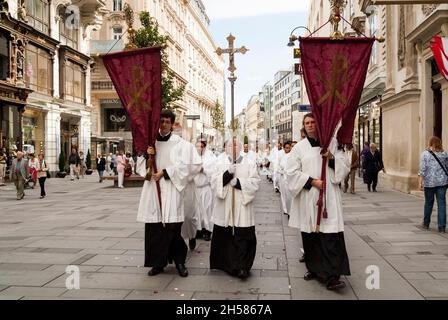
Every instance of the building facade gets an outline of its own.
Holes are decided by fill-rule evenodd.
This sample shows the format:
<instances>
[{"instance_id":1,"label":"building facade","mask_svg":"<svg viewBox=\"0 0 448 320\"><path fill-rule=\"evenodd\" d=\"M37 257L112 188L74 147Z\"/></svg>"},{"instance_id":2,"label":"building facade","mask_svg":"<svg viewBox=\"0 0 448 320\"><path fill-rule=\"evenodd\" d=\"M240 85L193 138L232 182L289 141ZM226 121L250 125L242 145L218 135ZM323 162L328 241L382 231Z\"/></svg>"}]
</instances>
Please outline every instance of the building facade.
<instances>
[{"instance_id":1,"label":"building facade","mask_svg":"<svg viewBox=\"0 0 448 320\"><path fill-rule=\"evenodd\" d=\"M129 2L134 12L134 28L138 30L141 26L138 16L140 11L148 11L153 19L157 22L160 34L168 36L168 46L166 50L169 58L170 68L175 74L175 86L185 85L185 93L183 98L173 104L177 117L176 121L183 127L183 137L190 141L202 133L209 138L209 143L213 143L215 131L212 127L211 113L216 101L224 106L224 60L215 53L216 45L209 31L209 21L202 1L198 0L187 1L177 0L134 0ZM92 141L95 141L97 152L112 152L118 148L122 148L128 151L132 151L132 138L127 119L114 88L102 62L102 56L108 52L118 51L123 49L127 39L127 34L123 36L123 31L127 28L124 17L123 6L124 2L120 0L107 0L106 5L110 10L100 31L92 42L91 51L91 56L95 59L96 67L92 76L92 88L93 120ZM187 120L185 115L200 115L200 120ZM124 119L119 123L112 123L111 119Z\"/></svg>"},{"instance_id":2,"label":"building facade","mask_svg":"<svg viewBox=\"0 0 448 320\"><path fill-rule=\"evenodd\" d=\"M261 111L261 104L259 95L253 95L249 100L247 105L245 109L245 116L246 130L245 132L249 140L250 145L254 149L257 144L261 138L263 133L262 129L263 121L264 116Z\"/></svg>"},{"instance_id":3,"label":"building facade","mask_svg":"<svg viewBox=\"0 0 448 320\"><path fill-rule=\"evenodd\" d=\"M87 151L90 147L90 58L88 54L88 44L92 31L99 29L106 10L103 0L69 1L59 1L37 0L31 1L9 0L0 2L0 49L2 58L0 73L0 121L1 143L10 155L21 149L29 153L44 153L51 172L58 171L58 156L63 153L67 157L71 149Z\"/></svg>"},{"instance_id":4,"label":"building facade","mask_svg":"<svg viewBox=\"0 0 448 320\"><path fill-rule=\"evenodd\" d=\"M277 141L284 143L285 142L292 139L292 108L291 85L293 81L293 72L290 70L286 70L284 71L278 71L274 76L274 91L273 89L274 97L274 111L275 117L274 124L277 134Z\"/></svg>"}]
</instances>

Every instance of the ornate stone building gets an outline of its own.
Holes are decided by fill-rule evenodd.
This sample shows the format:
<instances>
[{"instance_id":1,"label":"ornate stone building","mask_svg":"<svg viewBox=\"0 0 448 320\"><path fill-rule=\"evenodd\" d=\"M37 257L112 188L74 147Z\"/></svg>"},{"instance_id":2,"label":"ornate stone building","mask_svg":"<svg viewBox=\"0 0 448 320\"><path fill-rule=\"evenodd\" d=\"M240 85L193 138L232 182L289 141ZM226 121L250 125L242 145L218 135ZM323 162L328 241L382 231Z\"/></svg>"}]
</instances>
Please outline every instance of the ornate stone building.
<instances>
[{"instance_id":1,"label":"ornate stone building","mask_svg":"<svg viewBox=\"0 0 448 320\"><path fill-rule=\"evenodd\" d=\"M384 59L386 73L384 94L381 101L378 105L382 111L383 135L383 156L387 174L383 175L383 180L389 185L401 191L408 192L418 189L417 180L417 174L419 167L420 154L426 147L428 138L433 135L441 137L444 144L444 149L448 149L448 81L443 79L435 64L430 45L433 35L448 36L448 4L413 4L414 1L408 1L409 4L393 5L385 5L381 10L385 16L386 52ZM365 12L379 9L367 1L360 1L361 9Z\"/></svg>"},{"instance_id":2,"label":"ornate stone building","mask_svg":"<svg viewBox=\"0 0 448 320\"><path fill-rule=\"evenodd\" d=\"M175 79L176 85L186 85L184 98L174 104L177 115L177 121L182 125L184 137L189 140L202 133L208 136L212 142L215 131L212 127L211 113L216 101L223 105L224 95L224 60L215 53L216 45L208 29L209 19L206 14L204 6L200 0L135 0L129 2L135 14L134 29L140 28L138 14L142 11L148 11L157 22L161 34L168 36L168 45L167 52L169 57L170 67L175 73ZM119 148L132 151L132 138L124 111L102 62L102 56L108 52L123 50L127 35L120 39L127 27L125 23L123 9L124 1L118 0L106 0L106 5L110 12L106 17L100 32L95 37L91 44L91 56L95 61L95 67L92 76L92 103L94 107L92 113L93 122L92 129L92 140L96 147L97 152L112 152ZM201 119L192 121L186 119L185 115L199 115Z\"/></svg>"},{"instance_id":3,"label":"ornate stone building","mask_svg":"<svg viewBox=\"0 0 448 320\"><path fill-rule=\"evenodd\" d=\"M0 120L1 144L11 155L15 149L38 153L44 152L51 171L58 171L58 157L60 153L68 154L71 148L81 149L87 152L90 146L90 58L87 54L89 39L92 31L99 29L105 9L103 0L35 0L31 1L17 0L0 0Z\"/></svg>"}]
</instances>

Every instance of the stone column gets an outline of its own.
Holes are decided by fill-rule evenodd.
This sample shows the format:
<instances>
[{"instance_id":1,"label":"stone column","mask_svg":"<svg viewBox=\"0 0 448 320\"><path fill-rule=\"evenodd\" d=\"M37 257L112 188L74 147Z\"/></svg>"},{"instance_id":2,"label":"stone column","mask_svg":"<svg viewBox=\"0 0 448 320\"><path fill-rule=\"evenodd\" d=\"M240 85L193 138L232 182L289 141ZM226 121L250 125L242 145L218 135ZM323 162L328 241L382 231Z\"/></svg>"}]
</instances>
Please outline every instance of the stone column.
<instances>
[{"instance_id":1,"label":"stone column","mask_svg":"<svg viewBox=\"0 0 448 320\"><path fill-rule=\"evenodd\" d=\"M49 105L49 110L46 115L45 120L45 157L48 164L51 172L55 172L59 171L58 165L59 153L61 152L60 131L60 119L61 121L59 106L57 105Z\"/></svg>"},{"instance_id":2,"label":"stone column","mask_svg":"<svg viewBox=\"0 0 448 320\"><path fill-rule=\"evenodd\" d=\"M90 149L91 145L91 116L90 111L83 111L85 110L81 111L81 116L79 130L79 144L80 150L84 150L84 153L87 154L87 150ZM91 152L92 154L92 149Z\"/></svg>"},{"instance_id":3,"label":"stone column","mask_svg":"<svg viewBox=\"0 0 448 320\"><path fill-rule=\"evenodd\" d=\"M395 93L395 77L394 75L397 71L397 67L395 62L397 53L396 47L397 45L397 39L393 36L397 34L397 29L395 23L396 22L394 18L396 11L397 5L390 5L386 7L386 70L386 86L383 98L386 99L394 95Z\"/></svg>"},{"instance_id":4,"label":"stone column","mask_svg":"<svg viewBox=\"0 0 448 320\"><path fill-rule=\"evenodd\" d=\"M448 81L443 80L439 83L441 83L442 99L442 139L444 150L448 150Z\"/></svg>"}]
</instances>

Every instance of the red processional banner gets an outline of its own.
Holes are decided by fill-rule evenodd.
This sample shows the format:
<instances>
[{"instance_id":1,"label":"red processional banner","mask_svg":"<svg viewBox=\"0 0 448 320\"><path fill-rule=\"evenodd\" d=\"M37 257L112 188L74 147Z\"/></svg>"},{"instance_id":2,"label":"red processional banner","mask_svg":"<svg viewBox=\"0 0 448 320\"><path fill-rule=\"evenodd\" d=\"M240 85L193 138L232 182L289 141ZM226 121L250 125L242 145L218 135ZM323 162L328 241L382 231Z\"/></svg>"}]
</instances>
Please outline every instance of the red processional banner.
<instances>
[{"instance_id":1,"label":"red processional banner","mask_svg":"<svg viewBox=\"0 0 448 320\"><path fill-rule=\"evenodd\" d=\"M123 106L130 120L135 152L139 155L146 154L148 145L154 146L159 128L159 124L161 109L161 56L160 47L150 47L108 54L103 57L103 61Z\"/></svg>"},{"instance_id":2,"label":"red processional banner","mask_svg":"<svg viewBox=\"0 0 448 320\"><path fill-rule=\"evenodd\" d=\"M312 112L315 118L322 154L326 153L337 126L341 121L341 126L336 137L340 145L352 143L352 139L355 119L365 80L374 38L347 38L343 40L333 40L329 38L310 37L306 38L300 37L301 57L304 81L311 106ZM324 182L320 193L318 205L317 231L319 230L320 216L327 217L325 201L326 159L323 160L321 178Z\"/></svg>"}]
</instances>

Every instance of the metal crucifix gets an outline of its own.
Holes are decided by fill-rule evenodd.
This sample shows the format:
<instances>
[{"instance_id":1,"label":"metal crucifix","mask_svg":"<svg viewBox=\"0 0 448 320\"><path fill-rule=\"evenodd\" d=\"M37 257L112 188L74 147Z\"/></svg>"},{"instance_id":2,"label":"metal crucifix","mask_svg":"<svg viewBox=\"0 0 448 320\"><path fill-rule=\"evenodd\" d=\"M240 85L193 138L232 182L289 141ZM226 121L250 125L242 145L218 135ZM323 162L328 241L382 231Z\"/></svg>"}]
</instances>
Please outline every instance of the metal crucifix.
<instances>
[{"instance_id":1,"label":"metal crucifix","mask_svg":"<svg viewBox=\"0 0 448 320\"><path fill-rule=\"evenodd\" d=\"M229 53L229 65L228 69L231 73L229 78L228 78L231 83L231 124L232 132L233 140L232 138L233 159L233 163L236 164L236 141L235 130L234 107L234 83L237 79L233 72L237 69L234 64L234 54L238 52L244 54L249 50L244 46L234 49L234 43L235 37L230 33L228 37L226 38L228 42L228 48L224 49L218 47L215 52L220 56L224 53ZM232 215L233 235L235 228L234 216L235 208L235 191L232 187Z\"/></svg>"}]
</instances>

